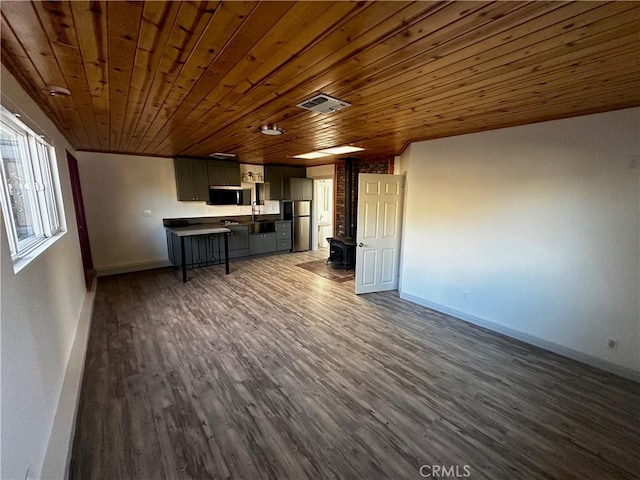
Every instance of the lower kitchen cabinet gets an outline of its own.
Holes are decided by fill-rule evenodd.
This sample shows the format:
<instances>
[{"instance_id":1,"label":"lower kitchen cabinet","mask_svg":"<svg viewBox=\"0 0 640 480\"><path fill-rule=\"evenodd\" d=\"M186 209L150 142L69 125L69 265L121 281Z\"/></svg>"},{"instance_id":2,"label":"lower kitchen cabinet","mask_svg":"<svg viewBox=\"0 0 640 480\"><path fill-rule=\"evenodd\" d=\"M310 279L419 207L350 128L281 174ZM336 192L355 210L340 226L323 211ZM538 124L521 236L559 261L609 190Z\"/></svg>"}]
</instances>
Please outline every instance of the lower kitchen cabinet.
<instances>
[{"instance_id":1,"label":"lower kitchen cabinet","mask_svg":"<svg viewBox=\"0 0 640 480\"><path fill-rule=\"evenodd\" d=\"M244 225L229 225L226 227L231 230L229 237L229 258L235 258L244 257L250 255L249 246L249 239L248 226Z\"/></svg>"},{"instance_id":2,"label":"lower kitchen cabinet","mask_svg":"<svg viewBox=\"0 0 640 480\"><path fill-rule=\"evenodd\" d=\"M249 235L249 255L256 255L270 253L275 252L277 243L276 238L276 234L274 231L269 233L265 233L253 234Z\"/></svg>"},{"instance_id":3,"label":"lower kitchen cabinet","mask_svg":"<svg viewBox=\"0 0 640 480\"><path fill-rule=\"evenodd\" d=\"M231 230L228 236L228 255L230 259L275 253L283 253L292 251L292 238L291 221L275 221L275 232L269 232L253 234L249 234L249 225L224 225ZM188 269L219 264L224 260L224 235L203 235L197 236L185 237L185 262ZM169 259L174 266L181 266L180 237L167 232L167 242Z\"/></svg>"},{"instance_id":4,"label":"lower kitchen cabinet","mask_svg":"<svg viewBox=\"0 0 640 480\"><path fill-rule=\"evenodd\" d=\"M276 251L292 251L292 221L276 221L276 234L277 238Z\"/></svg>"}]
</instances>

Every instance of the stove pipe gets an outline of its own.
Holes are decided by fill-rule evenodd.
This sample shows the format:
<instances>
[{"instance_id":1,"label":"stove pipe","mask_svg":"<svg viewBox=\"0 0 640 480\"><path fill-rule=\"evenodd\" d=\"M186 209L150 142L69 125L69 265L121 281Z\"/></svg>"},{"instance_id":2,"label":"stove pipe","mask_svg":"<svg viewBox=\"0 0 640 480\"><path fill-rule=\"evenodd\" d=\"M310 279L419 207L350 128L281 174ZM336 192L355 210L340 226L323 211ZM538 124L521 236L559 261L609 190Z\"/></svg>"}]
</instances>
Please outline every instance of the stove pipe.
<instances>
[{"instance_id":1,"label":"stove pipe","mask_svg":"<svg viewBox=\"0 0 640 480\"><path fill-rule=\"evenodd\" d=\"M353 177L353 167L352 163L353 159L347 157L345 160L345 218L345 238L352 239L353 237L352 212L352 199Z\"/></svg>"}]
</instances>

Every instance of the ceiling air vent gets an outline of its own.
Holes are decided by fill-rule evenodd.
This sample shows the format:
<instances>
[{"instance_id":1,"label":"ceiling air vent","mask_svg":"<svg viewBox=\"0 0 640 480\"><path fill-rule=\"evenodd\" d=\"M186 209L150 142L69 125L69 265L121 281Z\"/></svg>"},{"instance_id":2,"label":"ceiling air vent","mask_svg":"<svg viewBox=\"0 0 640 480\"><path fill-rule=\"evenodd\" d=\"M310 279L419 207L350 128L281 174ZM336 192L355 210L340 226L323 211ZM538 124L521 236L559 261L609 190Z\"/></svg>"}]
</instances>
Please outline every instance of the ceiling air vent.
<instances>
[{"instance_id":1,"label":"ceiling air vent","mask_svg":"<svg viewBox=\"0 0 640 480\"><path fill-rule=\"evenodd\" d=\"M324 94L319 94L297 105L299 107L308 110L321 113L331 113L351 105L352 104L331 97Z\"/></svg>"}]
</instances>

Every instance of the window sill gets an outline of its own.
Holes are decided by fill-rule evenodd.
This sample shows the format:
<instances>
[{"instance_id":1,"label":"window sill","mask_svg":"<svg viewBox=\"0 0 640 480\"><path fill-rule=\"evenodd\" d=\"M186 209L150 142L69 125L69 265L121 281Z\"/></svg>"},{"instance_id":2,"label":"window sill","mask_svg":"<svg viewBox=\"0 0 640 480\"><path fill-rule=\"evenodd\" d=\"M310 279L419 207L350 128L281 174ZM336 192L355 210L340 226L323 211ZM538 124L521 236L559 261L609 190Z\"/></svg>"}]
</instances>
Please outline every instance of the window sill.
<instances>
[{"instance_id":1,"label":"window sill","mask_svg":"<svg viewBox=\"0 0 640 480\"><path fill-rule=\"evenodd\" d=\"M13 266L14 274L17 274L19 272L55 243L67 233L64 229L51 237L47 239L34 248L22 257L18 258L14 261Z\"/></svg>"}]
</instances>

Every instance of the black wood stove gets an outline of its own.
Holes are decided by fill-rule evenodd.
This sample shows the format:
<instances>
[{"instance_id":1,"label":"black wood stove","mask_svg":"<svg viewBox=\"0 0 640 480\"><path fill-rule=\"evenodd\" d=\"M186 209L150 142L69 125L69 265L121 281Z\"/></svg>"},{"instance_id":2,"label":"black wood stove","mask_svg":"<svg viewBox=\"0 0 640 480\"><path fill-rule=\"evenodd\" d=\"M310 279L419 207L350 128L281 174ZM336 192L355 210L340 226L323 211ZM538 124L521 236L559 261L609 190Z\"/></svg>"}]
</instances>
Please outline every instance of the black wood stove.
<instances>
[{"instance_id":1,"label":"black wood stove","mask_svg":"<svg viewBox=\"0 0 640 480\"><path fill-rule=\"evenodd\" d=\"M339 268L347 270L355 267L355 251L356 245L354 239L349 239L337 237L329 237L325 239L329 242L330 254L327 263L329 263L335 268Z\"/></svg>"}]
</instances>

